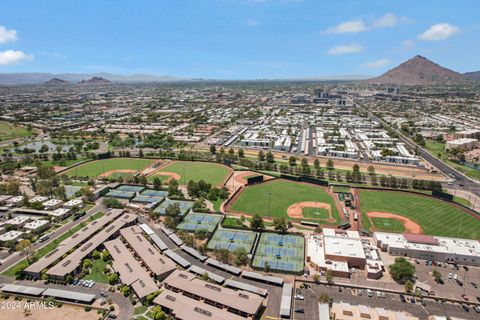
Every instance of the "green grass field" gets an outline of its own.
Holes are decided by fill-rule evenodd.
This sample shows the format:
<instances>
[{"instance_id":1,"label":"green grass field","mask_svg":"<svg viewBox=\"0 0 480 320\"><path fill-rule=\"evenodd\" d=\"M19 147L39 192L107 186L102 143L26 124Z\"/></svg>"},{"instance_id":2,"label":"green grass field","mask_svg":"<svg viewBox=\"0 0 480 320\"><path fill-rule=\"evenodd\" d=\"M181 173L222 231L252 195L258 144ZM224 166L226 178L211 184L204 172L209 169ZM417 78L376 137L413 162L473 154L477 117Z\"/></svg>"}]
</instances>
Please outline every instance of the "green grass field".
<instances>
[{"instance_id":1,"label":"green grass field","mask_svg":"<svg viewBox=\"0 0 480 320\"><path fill-rule=\"evenodd\" d=\"M321 208L306 207L302 209L302 213L303 217L307 218L316 219L328 219L329 217L329 212L327 209Z\"/></svg>"},{"instance_id":2,"label":"green grass field","mask_svg":"<svg viewBox=\"0 0 480 320\"><path fill-rule=\"evenodd\" d=\"M92 259L92 267L89 274L84 276L83 279L96 281L96 282L108 284L108 275L104 274L104 272L103 272L107 265L107 263L100 258L101 259L95 259L97 260Z\"/></svg>"},{"instance_id":3,"label":"green grass field","mask_svg":"<svg viewBox=\"0 0 480 320\"><path fill-rule=\"evenodd\" d=\"M111 158L109 159L93 161L78 166L70 169L61 173L62 174L66 174L70 176L74 176L94 178L105 172L113 170L120 170L124 169L135 170L142 170L149 166L154 160L147 159L127 158Z\"/></svg>"},{"instance_id":4,"label":"green grass field","mask_svg":"<svg viewBox=\"0 0 480 320\"><path fill-rule=\"evenodd\" d=\"M26 127L20 126L15 126L11 124L6 122L0 121L0 141L27 137L32 135L33 133L32 131L28 131Z\"/></svg>"},{"instance_id":5,"label":"green grass field","mask_svg":"<svg viewBox=\"0 0 480 320\"><path fill-rule=\"evenodd\" d=\"M179 183L182 184L187 184L190 180L197 181L202 180L215 186L220 186L224 181L228 175L229 171L227 167L223 165L214 163L202 162L176 161L159 170L165 172L171 172L176 173L181 176Z\"/></svg>"},{"instance_id":6,"label":"green grass field","mask_svg":"<svg viewBox=\"0 0 480 320\"><path fill-rule=\"evenodd\" d=\"M280 179L246 187L239 197L232 205L231 210L251 214L258 214L264 216L269 216L269 202L270 204L270 217L283 217L288 218L287 211L288 207L298 202L311 201L321 202L330 204L332 210L332 214L335 219L340 220L333 198L321 187L308 184L294 182Z\"/></svg>"},{"instance_id":7,"label":"green grass field","mask_svg":"<svg viewBox=\"0 0 480 320\"><path fill-rule=\"evenodd\" d=\"M404 232L405 230L404 226L403 225L400 221L394 219L386 218L372 218L373 224L383 231L394 232Z\"/></svg>"},{"instance_id":8,"label":"green grass field","mask_svg":"<svg viewBox=\"0 0 480 320\"><path fill-rule=\"evenodd\" d=\"M227 217L223 220L222 225L222 227L229 228L246 228L246 225L241 222L240 219L241 218L231 217Z\"/></svg>"},{"instance_id":9,"label":"green grass field","mask_svg":"<svg viewBox=\"0 0 480 320\"><path fill-rule=\"evenodd\" d=\"M385 192L370 190L360 190L361 207L364 227L366 230L365 217L365 213L372 211L379 211L395 213L409 218L420 225L425 234L431 235L466 238L480 239L480 220L469 215L460 209L446 202L436 199L417 195L398 192ZM375 218L373 222L378 229L382 229L381 224L385 222L379 220L380 225L376 224Z\"/></svg>"}]
</instances>

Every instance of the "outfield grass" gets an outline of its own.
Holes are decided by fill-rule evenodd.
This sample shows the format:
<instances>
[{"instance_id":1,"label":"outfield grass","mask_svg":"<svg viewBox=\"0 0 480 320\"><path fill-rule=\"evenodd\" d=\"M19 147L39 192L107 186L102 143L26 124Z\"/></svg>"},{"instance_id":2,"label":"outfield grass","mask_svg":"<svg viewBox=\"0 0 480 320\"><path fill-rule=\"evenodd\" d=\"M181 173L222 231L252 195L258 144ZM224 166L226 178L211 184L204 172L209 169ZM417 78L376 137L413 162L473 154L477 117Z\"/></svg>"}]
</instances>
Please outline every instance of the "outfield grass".
<instances>
[{"instance_id":1,"label":"outfield grass","mask_svg":"<svg viewBox=\"0 0 480 320\"><path fill-rule=\"evenodd\" d=\"M373 224L379 228L384 231L393 232L404 232L405 230L404 226L403 225L400 221L394 219L388 218L380 218L374 217L376 218L371 218L373 222Z\"/></svg>"},{"instance_id":2,"label":"outfield grass","mask_svg":"<svg viewBox=\"0 0 480 320\"><path fill-rule=\"evenodd\" d=\"M124 169L135 170L142 170L149 166L154 160L147 159L133 158L109 158L111 159L100 160L88 162L63 172L60 174L66 174L70 176L74 176L94 178L105 172L113 170L120 170Z\"/></svg>"},{"instance_id":3,"label":"outfield grass","mask_svg":"<svg viewBox=\"0 0 480 320\"><path fill-rule=\"evenodd\" d=\"M63 241L71 236L92 221L97 219L103 216L105 214L102 212L97 212L88 219L70 229L66 232L62 234L51 242L45 246L36 251L34 255L37 260L49 253L53 250ZM15 277L17 275L22 271L29 266L29 264L26 258L19 262L2 273L3 275L11 277Z\"/></svg>"},{"instance_id":4,"label":"outfield grass","mask_svg":"<svg viewBox=\"0 0 480 320\"><path fill-rule=\"evenodd\" d=\"M332 211L332 216L339 221L340 219L333 198L321 187L303 183L298 183L281 179L271 181L246 187L232 206L230 210L244 212L248 214L258 214L262 216L269 216L269 205L270 207L270 217L283 217L288 218L287 210L289 206L299 202L310 201L322 202L330 204Z\"/></svg>"},{"instance_id":5,"label":"outfield grass","mask_svg":"<svg viewBox=\"0 0 480 320\"><path fill-rule=\"evenodd\" d=\"M0 141L27 137L32 135L33 133L32 131L28 131L26 127L20 126L15 126L7 122L0 121Z\"/></svg>"},{"instance_id":6,"label":"outfield grass","mask_svg":"<svg viewBox=\"0 0 480 320\"><path fill-rule=\"evenodd\" d=\"M305 218L324 219L328 219L329 217L329 212L327 209L321 208L306 207L302 209L302 216Z\"/></svg>"},{"instance_id":7,"label":"outfield grass","mask_svg":"<svg viewBox=\"0 0 480 320\"><path fill-rule=\"evenodd\" d=\"M201 162L176 161L159 170L165 172L172 172L177 174L181 176L179 183L182 184L187 184L191 180L196 181L202 180L215 186L220 186L224 181L228 175L229 171L227 167L223 165L215 163Z\"/></svg>"},{"instance_id":8,"label":"outfield grass","mask_svg":"<svg viewBox=\"0 0 480 320\"><path fill-rule=\"evenodd\" d=\"M360 190L360 196L363 221L365 227L365 218L364 213L372 211L379 211L395 213L409 218L420 225L425 234L431 235L466 238L480 239L480 220L469 215L462 210L446 202L436 199L407 193L367 190ZM374 224L380 230L381 226Z\"/></svg>"}]
</instances>

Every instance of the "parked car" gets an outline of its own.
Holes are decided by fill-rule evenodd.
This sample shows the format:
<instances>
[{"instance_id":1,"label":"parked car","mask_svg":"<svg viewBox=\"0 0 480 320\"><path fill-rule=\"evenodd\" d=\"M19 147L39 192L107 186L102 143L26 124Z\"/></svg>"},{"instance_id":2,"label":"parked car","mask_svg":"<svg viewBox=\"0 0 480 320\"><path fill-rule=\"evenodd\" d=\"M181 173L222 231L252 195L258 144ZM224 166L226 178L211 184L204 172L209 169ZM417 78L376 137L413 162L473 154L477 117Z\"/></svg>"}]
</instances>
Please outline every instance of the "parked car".
<instances>
[{"instance_id":1,"label":"parked car","mask_svg":"<svg viewBox=\"0 0 480 320\"><path fill-rule=\"evenodd\" d=\"M302 308L297 307L297 309L296 307L294 311L297 313L304 313L304 309Z\"/></svg>"},{"instance_id":2,"label":"parked car","mask_svg":"<svg viewBox=\"0 0 480 320\"><path fill-rule=\"evenodd\" d=\"M367 289L367 293L368 297L372 297L373 294L371 290L369 289Z\"/></svg>"},{"instance_id":3,"label":"parked car","mask_svg":"<svg viewBox=\"0 0 480 320\"><path fill-rule=\"evenodd\" d=\"M377 298L381 298L382 296L381 292L379 291L376 292Z\"/></svg>"},{"instance_id":4,"label":"parked car","mask_svg":"<svg viewBox=\"0 0 480 320\"><path fill-rule=\"evenodd\" d=\"M477 284L475 282L471 282L471 286L476 289L478 288Z\"/></svg>"},{"instance_id":5,"label":"parked car","mask_svg":"<svg viewBox=\"0 0 480 320\"><path fill-rule=\"evenodd\" d=\"M404 295L402 294L400 294L400 298L403 303L406 303L406 300Z\"/></svg>"},{"instance_id":6,"label":"parked car","mask_svg":"<svg viewBox=\"0 0 480 320\"><path fill-rule=\"evenodd\" d=\"M469 312L470 310L470 308L466 305L462 305L462 307L465 312Z\"/></svg>"},{"instance_id":7,"label":"parked car","mask_svg":"<svg viewBox=\"0 0 480 320\"><path fill-rule=\"evenodd\" d=\"M454 274L453 279L456 280L458 279L458 275L456 274Z\"/></svg>"},{"instance_id":8,"label":"parked car","mask_svg":"<svg viewBox=\"0 0 480 320\"><path fill-rule=\"evenodd\" d=\"M358 291L358 295L361 296L363 295L364 291L363 289L359 289Z\"/></svg>"},{"instance_id":9,"label":"parked car","mask_svg":"<svg viewBox=\"0 0 480 320\"><path fill-rule=\"evenodd\" d=\"M300 295L296 295L293 297L297 300L304 300L304 296Z\"/></svg>"},{"instance_id":10,"label":"parked car","mask_svg":"<svg viewBox=\"0 0 480 320\"><path fill-rule=\"evenodd\" d=\"M451 273L449 273L448 276L449 279L452 279L453 278L453 274Z\"/></svg>"},{"instance_id":11,"label":"parked car","mask_svg":"<svg viewBox=\"0 0 480 320\"><path fill-rule=\"evenodd\" d=\"M465 294L462 294L462 298L466 301L469 301L468 295L467 297Z\"/></svg>"},{"instance_id":12,"label":"parked car","mask_svg":"<svg viewBox=\"0 0 480 320\"><path fill-rule=\"evenodd\" d=\"M476 306L475 308L474 306L474 310L478 313L480 313L480 306Z\"/></svg>"},{"instance_id":13,"label":"parked car","mask_svg":"<svg viewBox=\"0 0 480 320\"><path fill-rule=\"evenodd\" d=\"M115 319L118 317L114 314L109 314L107 317L111 319Z\"/></svg>"},{"instance_id":14,"label":"parked car","mask_svg":"<svg viewBox=\"0 0 480 320\"><path fill-rule=\"evenodd\" d=\"M104 292L100 292L100 295L103 297L107 297L108 295L108 294Z\"/></svg>"},{"instance_id":15,"label":"parked car","mask_svg":"<svg viewBox=\"0 0 480 320\"><path fill-rule=\"evenodd\" d=\"M386 298L386 293L385 292L381 292L381 294L382 298Z\"/></svg>"}]
</instances>

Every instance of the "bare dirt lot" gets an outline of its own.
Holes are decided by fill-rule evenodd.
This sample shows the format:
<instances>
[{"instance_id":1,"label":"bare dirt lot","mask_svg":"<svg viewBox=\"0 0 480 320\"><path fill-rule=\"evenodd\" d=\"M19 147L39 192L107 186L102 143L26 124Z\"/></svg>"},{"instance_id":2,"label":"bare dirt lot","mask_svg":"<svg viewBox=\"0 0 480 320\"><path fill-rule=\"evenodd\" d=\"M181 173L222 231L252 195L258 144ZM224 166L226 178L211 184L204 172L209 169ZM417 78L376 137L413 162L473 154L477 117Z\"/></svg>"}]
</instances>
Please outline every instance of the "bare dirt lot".
<instances>
[{"instance_id":1,"label":"bare dirt lot","mask_svg":"<svg viewBox=\"0 0 480 320\"><path fill-rule=\"evenodd\" d=\"M86 312L83 307L65 304L63 304L61 308L56 307L50 308L46 305L41 304L41 301L33 300L29 303L25 299L21 301L17 301L12 298L6 300L1 298L0 302L1 306L0 317L3 320L17 320L21 319L38 320L63 320L68 319L73 320L77 319L88 320L95 320L99 318L99 316L95 310L91 310L90 312Z\"/></svg>"}]
</instances>

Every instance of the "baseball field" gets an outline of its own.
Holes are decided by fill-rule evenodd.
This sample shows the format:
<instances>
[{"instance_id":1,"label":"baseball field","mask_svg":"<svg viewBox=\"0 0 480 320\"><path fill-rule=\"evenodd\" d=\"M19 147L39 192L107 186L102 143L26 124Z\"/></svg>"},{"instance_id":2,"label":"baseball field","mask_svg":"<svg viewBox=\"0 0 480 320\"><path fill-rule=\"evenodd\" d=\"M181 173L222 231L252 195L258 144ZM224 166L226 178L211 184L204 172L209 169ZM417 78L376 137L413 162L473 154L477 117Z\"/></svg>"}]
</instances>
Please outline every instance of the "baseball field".
<instances>
[{"instance_id":1,"label":"baseball field","mask_svg":"<svg viewBox=\"0 0 480 320\"><path fill-rule=\"evenodd\" d=\"M203 162L175 161L159 170L160 172L167 173L173 173L179 180L179 184L187 184L190 180L197 181L202 180L215 186L221 186L227 177L231 169L223 165L215 163Z\"/></svg>"},{"instance_id":2,"label":"baseball field","mask_svg":"<svg viewBox=\"0 0 480 320\"><path fill-rule=\"evenodd\" d=\"M306 216L294 217L300 220L307 218L313 218L322 223L329 224L335 224L341 221L332 196L322 187L304 183L299 183L282 179L278 179L246 187L241 193L230 208L231 212L239 212L252 215L257 214L264 216L294 218L289 212L289 209L300 203L314 203L323 204L324 207L328 207L328 212L324 209L309 208L308 206L301 208L296 208ZM327 219L330 212L332 219L318 220L327 217Z\"/></svg>"},{"instance_id":3,"label":"baseball field","mask_svg":"<svg viewBox=\"0 0 480 320\"><path fill-rule=\"evenodd\" d=\"M75 176L84 177L95 178L103 174L109 175L120 172L121 173L134 173L143 170L151 164L153 164L155 160L146 159L130 158L109 158L111 159L100 160L88 162L72 168L68 170L61 173L62 174L66 174L70 176ZM132 172L125 172L130 171Z\"/></svg>"},{"instance_id":4,"label":"baseball field","mask_svg":"<svg viewBox=\"0 0 480 320\"><path fill-rule=\"evenodd\" d=\"M431 235L466 238L480 239L480 219L474 217L464 210L449 203L430 197L399 192L368 190L359 190L362 215L362 220L369 219L369 221L363 221L363 225L367 230L371 225L375 230L399 232L408 232L421 233Z\"/></svg>"}]
</instances>

